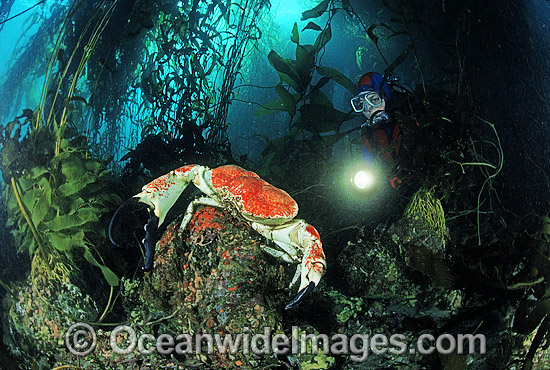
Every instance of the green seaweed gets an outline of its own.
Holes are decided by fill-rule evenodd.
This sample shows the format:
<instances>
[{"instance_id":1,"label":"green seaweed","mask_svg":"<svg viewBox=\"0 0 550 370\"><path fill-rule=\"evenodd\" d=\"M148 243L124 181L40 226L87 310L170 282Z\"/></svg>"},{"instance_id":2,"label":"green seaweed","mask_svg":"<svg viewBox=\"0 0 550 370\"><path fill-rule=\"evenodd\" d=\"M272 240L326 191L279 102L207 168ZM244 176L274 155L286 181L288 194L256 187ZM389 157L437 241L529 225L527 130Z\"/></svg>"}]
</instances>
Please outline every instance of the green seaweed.
<instances>
[{"instance_id":1,"label":"green seaweed","mask_svg":"<svg viewBox=\"0 0 550 370\"><path fill-rule=\"evenodd\" d=\"M328 356L322 352L319 352L312 360L308 361L302 363L300 367L302 370L325 369L329 369L335 362L335 358Z\"/></svg>"},{"instance_id":2,"label":"green seaweed","mask_svg":"<svg viewBox=\"0 0 550 370\"><path fill-rule=\"evenodd\" d=\"M313 44L301 44L297 22L293 27L290 39L295 45L295 58L283 58L276 50L271 50L266 57L280 78L280 82L273 87L278 98L263 104L254 112L255 117L283 112L288 113L290 119L288 132L282 137L274 139L263 137L267 145L261 154L263 158L263 170L266 176L283 182L293 177L290 173L295 169L305 170L306 166L313 166L317 163L326 161L331 147L345 135L338 131L343 123L353 118L351 112L344 112L335 108L331 101L323 91L325 86L332 81L353 94L356 86L348 77L336 69L321 65L323 51L332 37L331 16L323 28L310 21L301 31L309 30L319 32ZM324 1L313 9L303 13L303 19L317 18L327 11L330 1ZM316 179L310 179L313 184ZM336 12L336 8L330 10Z\"/></svg>"},{"instance_id":3,"label":"green seaweed","mask_svg":"<svg viewBox=\"0 0 550 370\"><path fill-rule=\"evenodd\" d=\"M285 111L291 116L291 126L317 134L325 133L336 130L346 121L352 118L351 114L338 111L321 90L329 81L333 81L353 93L355 88L353 82L339 71L333 68L318 65L319 54L325 47L332 37L330 22L322 29L310 22L304 29L311 29L320 32L313 45L301 45L297 24L295 23L292 32L291 41L296 44L295 59L288 59L281 57L276 51L271 50L268 55L268 60L280 77L280 83L275 86L275 91L279 97L278 99L267 103L258 108L254 114L258 116ZM315 74L320 74L320 79L313 84ZM297 111L301 113L296 117Z\"/></svg>"},{"instance_id":4,"label":"green seaweed","mask_svg":"<svg viewBox=\"0 0 550 370\"><path fill-rule=\"evenodd\" d=\"M8 224L11 228L20 252L28 254L32 259L31 282L44 275L49 279L68 283L76 279L74 272L78 270L78 258L83 258L93 265L99 267L110 286L118 286L118 278L101 260L100 248L105 244L105 227L102 218L120 199L107 190L111 185L106 167L109 161L92 156L87 138L76 132L73 119L79 119L71 102L82 102L87 105L87 100L76 94L78 82L84 73L90 54L81 50L93 50L104 28L104 23L109 21L114 7L103 6L89 20L89 33L86 29L79 36L65 69L55 69L55 62L60 51L67 27L72 22L71 11L65 18L49 61L40 104L35 110L25 109L23 113L0 131L2 174L6 183L12 184L4 189L9 219ZM55 93L48 92L52 85L56 86ZM74 3L70 10L75 11L79 6ZM74 70L68 68L77 65Z\"/></svg>"},{"instance_id":5,"label":"green seaweed","mask_svg":"<svg viewBox=\"0 0 550 370\"><path fill-rule=\"evenodd\" d=\"M2 141L8 147L19 146L20 155L15 159L11 150L1 152L3 166L2 172L7 182L13 185L4 189L8 210L9 224L19 247L19 251L28 254L33 260L32 276L46 272L50 277L67 282L71 280L71 271L76 268L74 253L79 250L87 261L100 268L108 283L112 286L118 285L118 279L114 273L102 263L98 262L100 246L105 244L105 226L102 219L113 206L120 202L120 198L109 191L110 185L109 173L106 169L108 161L92 158L86 148L78 145L79 137L60 140L59 154L55 154L57 136L55 132L47 133L48 128L43 126L31 132L22 140L12 138L8 126L2 133ZM43 154L49 153L49 161Z\"/></svg>"}]
</instances>

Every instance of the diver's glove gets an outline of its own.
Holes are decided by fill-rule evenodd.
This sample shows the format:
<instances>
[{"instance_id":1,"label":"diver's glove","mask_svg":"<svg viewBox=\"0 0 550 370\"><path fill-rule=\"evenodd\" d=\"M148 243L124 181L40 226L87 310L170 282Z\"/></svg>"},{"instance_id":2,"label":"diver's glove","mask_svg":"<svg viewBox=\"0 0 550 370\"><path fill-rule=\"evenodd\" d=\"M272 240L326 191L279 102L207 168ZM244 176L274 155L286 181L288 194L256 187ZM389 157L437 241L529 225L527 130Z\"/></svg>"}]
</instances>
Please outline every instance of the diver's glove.
<instances>
[{"instance_id":1,"label":"diver's glove","mask_svg":"<svg viewBox=\"0 0 550 370\"><path fill-rule=\"evenodd\" d=\"M395 176L393 176L389 181L390 185L393 189L397 189L403 182L399 177Z\"/></svg>"}]
</instances>

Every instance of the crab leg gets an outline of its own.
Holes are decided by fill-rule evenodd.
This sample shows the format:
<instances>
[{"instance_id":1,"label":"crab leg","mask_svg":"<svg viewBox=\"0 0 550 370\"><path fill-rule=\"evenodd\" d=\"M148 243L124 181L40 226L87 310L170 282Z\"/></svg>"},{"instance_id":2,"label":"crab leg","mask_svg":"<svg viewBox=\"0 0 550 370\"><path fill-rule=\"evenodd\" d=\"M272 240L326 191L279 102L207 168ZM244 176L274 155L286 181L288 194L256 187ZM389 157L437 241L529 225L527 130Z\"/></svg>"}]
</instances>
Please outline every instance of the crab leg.
<instances>
[{"instance_id":1,"label":"crab leg","mask_svg":"<svg viewBox=\"0 0 550 370\"><path fill-rule=\"evenodd\" d=\"M180 229L185 229L187 225L193 216L197 205L211 206L221 208L223 209L222 205L214 199L207 197L201 197L192 201L188 206L185 212L185 214L180 226Z\"/></svg>"},{"instance_id":2,"label":"crab leg","mask_svg":"<svg viewBox=\"0 0 550 370\"><path fill-rule=\"evenodd\" d=\"M255 230L267 238L272 240L289 254L295 256L295 249L303 250L303 255L301 263L301 278L299 291L295 298L286 306L286 309L291 308L303 300L313 289L319 282L326 270L326 261L319 234L315 228L303 220L294 220L275 226L271 226L254 222L252 226Z\"/></svg>"}]
</instances>

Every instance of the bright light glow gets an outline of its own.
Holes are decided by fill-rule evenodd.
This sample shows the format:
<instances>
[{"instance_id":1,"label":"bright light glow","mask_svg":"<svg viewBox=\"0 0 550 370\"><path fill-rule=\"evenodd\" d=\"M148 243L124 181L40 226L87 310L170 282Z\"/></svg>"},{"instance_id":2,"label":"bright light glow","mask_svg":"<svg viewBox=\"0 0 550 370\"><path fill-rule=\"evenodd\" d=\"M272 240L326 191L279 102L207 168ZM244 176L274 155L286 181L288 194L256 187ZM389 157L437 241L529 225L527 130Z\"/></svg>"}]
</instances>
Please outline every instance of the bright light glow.
<instances>
[{"instance_id":1,"label":"bright light glow","mask_svg":"<svg viewBox=\"0 0 550 370\"><path fill-rule=\"evenodd\" d=\"M363 170L361 170L356 173L353 178L352 182L354 186L361 190L363 190L373 185L375 181L375 177L374 176L371 172L367 172Z\"/></svg>"}]
</instances>

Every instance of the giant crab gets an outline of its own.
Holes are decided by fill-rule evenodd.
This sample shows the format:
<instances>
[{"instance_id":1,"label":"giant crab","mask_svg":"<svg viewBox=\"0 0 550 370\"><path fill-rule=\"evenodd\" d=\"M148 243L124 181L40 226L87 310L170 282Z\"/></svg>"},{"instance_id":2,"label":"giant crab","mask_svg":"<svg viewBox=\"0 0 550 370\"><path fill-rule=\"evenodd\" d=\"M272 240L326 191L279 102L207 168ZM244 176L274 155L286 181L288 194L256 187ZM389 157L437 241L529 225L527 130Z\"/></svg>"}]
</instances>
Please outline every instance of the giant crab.
<instances>
[{"instance_id":1,"label":"giant crab","mask_svg":"<svg viewBox=\"0 0 550 370\"><path fill-rule=\"evenodd\" d=\"M109 236L114 245L113 226L129 204L139 204L147 206L149 210L149 219L145 227L146 235L143 241L145 252L144 270L149 272L153 268L155 248L158 237L158 229L165 221L166 215L189 184L193 183L204 195L192 201L185 212L181 227L183 229L191 219L197 205L209 205L229 210L236 217L246 222L259 233L274 242L276 246L263 246L264 250L274 256L288 262L299 262L299 254L302 257L291 285L300 277L300 286L297 294L286 307L286 310L298 304L310 293L319 282L326 270L326 262L319 234L315 228L303 220L294 218L298 212L298 204L288 193L271 185L256 174L235 165L227 165L211 169L204 166L191 164L183 166L156 179L143 187L141 192L123 204L114 215L109 230Z\"/></svg>"}]
</instances>

